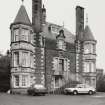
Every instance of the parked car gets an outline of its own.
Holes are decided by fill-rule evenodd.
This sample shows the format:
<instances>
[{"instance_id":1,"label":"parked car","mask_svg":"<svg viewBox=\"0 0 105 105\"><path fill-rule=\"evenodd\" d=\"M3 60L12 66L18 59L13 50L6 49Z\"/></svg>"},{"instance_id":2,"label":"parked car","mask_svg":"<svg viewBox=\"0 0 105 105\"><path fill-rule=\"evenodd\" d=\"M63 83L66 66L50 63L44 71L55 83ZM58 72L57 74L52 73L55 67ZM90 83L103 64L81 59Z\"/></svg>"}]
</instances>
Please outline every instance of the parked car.
<instances>
[{"instance_id":1,"label":"parked car","mask_svg":"<svg viewBox=\"0 0 105 105\"><path fill-rule=\"evenodd\" d=\"M29 95L34 95L32 96L37 95L43 95L47 94L47 90L43 85L39 84L34 84L36 85L32 85L27 91Z\"/></svg>"},{"instance_id":2,"label":"parked car","mask_svg":"<svg viewBox=\"0 0 105 105\"><path fill-rule=\"evenodd\" d=\"M96 93L96 89L88 85L84 84L78 84L74 87L70 88L66 88L64 89L64 93L67 94L74 93L72 94L76 95L80 93L85 93L86 95L86 93L91 95L95 93Z\"/></svg>"}]
</instances>

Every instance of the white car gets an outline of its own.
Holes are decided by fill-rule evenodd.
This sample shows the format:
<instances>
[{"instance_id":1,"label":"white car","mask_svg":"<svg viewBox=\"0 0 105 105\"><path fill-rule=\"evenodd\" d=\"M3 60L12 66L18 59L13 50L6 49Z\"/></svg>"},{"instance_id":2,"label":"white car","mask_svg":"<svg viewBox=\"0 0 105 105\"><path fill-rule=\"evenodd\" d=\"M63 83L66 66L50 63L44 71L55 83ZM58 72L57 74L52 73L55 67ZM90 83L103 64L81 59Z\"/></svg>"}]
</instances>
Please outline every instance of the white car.
<instances>
[{"instance_id":1,"label":"white car","mask_svg":"<svg viewBox=\"0 0 105 105\"><path fill-rule=\"evenodd\" d=\"M96 91L96 89L88 85L84 84L78 84L73 88L66 88L64 89L64 93L67 94L74 93L72 94L76 95L80 93L85 93L86 95L86 93L91 95L95 93Z\"/></svg>"}]
</instances>

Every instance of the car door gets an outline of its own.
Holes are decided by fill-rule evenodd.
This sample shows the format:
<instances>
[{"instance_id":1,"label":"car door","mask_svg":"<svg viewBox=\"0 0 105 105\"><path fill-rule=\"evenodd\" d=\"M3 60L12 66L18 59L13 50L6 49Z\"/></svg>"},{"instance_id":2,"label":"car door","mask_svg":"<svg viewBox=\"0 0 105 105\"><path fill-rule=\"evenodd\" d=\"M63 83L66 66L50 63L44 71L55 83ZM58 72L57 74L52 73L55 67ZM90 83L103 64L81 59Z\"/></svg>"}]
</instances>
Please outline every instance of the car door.
<instances>
[{"instance_id":1,"label":"car door","mask_svg":"<svg viewBox=\"0 0 105 105\"><path fill-rule=\"evenodd\" d=\"M85 87L82 83L82 85L78 86L78 93L86 93Z\"/></svg>"}]
</instances>

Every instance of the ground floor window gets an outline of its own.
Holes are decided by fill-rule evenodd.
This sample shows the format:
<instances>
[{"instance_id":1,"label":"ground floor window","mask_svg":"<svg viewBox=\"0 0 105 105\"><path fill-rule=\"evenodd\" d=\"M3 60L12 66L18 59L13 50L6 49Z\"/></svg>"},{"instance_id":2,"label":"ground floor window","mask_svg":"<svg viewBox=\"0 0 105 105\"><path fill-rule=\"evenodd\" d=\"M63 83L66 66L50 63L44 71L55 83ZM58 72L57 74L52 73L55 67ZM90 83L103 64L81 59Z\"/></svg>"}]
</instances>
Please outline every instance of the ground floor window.
<instances>
[{"instance_id":1,"label":"ground floor window","mask_svg":"<svg viewBox=\"0 0 105 105\"><path fill-rule=\"evenodd\" d=\"M14 83L17 88L19 85L19 75L15 75L14 78Z\"/></svg>"},{"instance_id":2,"label":"ground floor window","mask_svg":"<svg viewBox=\"0 0 105 105\"><path fill-rule=\"evenodd\" d=\"M22 86L27 86L27 80L28 76L26 75L22 75Z\"/></svg>"},{"instance_id":3,"label":"ground floor window","mask_svg":"<svg viewBox=\"0 0 105 105\"><path fill-rule=\"evenodd\" d=\"M85 82L87 85L90 85L90 80L88 79L86 79Z\"/></svg>"},{"instance_id":4,"label":"ground floor window","mask_svg":"<svg viewBox=\"0 0 105 105\"><path fill-rule=\"evenodd\" d=\"M27 87L29 82L28 79L28 75L14 75L13 78L14 78L13 85L14 83L14 88L23 87Z\"/></svg>"}]
</instances>

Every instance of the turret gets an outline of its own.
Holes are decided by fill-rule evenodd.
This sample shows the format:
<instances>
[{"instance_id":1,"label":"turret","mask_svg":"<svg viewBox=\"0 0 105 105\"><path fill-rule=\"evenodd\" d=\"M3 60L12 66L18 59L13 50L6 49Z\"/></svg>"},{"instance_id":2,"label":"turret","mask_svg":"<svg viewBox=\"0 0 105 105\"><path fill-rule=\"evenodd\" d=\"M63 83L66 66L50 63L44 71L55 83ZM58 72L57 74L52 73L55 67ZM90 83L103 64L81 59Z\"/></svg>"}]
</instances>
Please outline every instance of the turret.
<instances>
[{"instance_id":1,"label":"turret","mask_svg":"<svg viewBox=\"0 0 105 105\"><path fill-rule=\"evenodd\" d=\"M18 92L22 93L27 91L25 90L29 87L30 87L33 75L34 71L34 39L33 41L34 37L33 31L30 20L27 13L24 5L21 5L21 6L16 17L14 21L11 25L10 27L11 31L11 58L12 56L11 63L11 88L12 92L18 93Z\"/></svg>"},{"instance_id":2,"label":"turret","mask_svg":"<svg viewBox=\"0 0 105 105\"><path fill-rule=\"evenodd\" d=\"M85 76L84 81L85 79L85 83L90 85L96 87L96 41L88 25L85 26L83 41L83 50L84 48L83 53L83 62L84 66L83 71L83 76ZM87 75L88 72L88 77Z\"/></svg>"}]
</instances>

